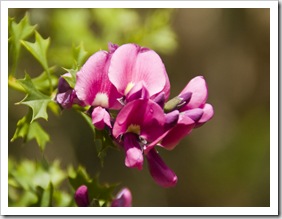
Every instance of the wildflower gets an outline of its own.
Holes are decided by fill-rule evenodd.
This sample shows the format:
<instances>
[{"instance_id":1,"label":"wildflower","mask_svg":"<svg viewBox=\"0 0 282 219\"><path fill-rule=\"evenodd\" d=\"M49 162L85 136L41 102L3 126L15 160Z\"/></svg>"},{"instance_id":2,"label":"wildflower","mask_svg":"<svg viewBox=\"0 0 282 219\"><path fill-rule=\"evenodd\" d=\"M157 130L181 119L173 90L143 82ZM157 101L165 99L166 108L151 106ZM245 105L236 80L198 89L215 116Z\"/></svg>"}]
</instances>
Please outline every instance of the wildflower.
<instances>
[{"instance_id":1,"label":"wildflower","mask_svg":"<svg viewBox=\"0 0 282 219\"><path fill-rule=\"evenodd\" d=\"M198 127L208 121L212 118L214 113L212 105L211 105L207 103L206 102L208 95L207 85L205 79L201 76L197 76L191 80L181 92L180 95L185 94L183 93L191 92L192 94L190 101L179 109L182 112L186 112L192 119L194 115L194 120L196 123L197 127ZM202 115L198 117L200 110L202 110Z\"/></svg>"},{"instance_id":2,"label":"wildflower","mask_svg":"<svg viewBox=\"0 0 282 219\"><path fill-rule=\"evenodd\" d=\"M117 88L118 92L124 96L126 96L135 85L142 81L148 92L150 97L154 96L161 92L165 92L165 97L168 98L170 90L170 85L168 77L166 72L165 67L161 59L157 53L150 49L141 47L135 44L124 44L116 49L112 56L110 63L109 72L109 79L116 88Z\"/></svg>"},{"instance_id":3,"label":"wildflower","mask_svg":"<svg viewBox=\"0 0 282 219\"><path fill-rule=\"evenodd\" d=\"M132 205L132 196L130 190L127 188L123 188L116 196L114 200L112 201L111 206L112 207L131 207Z\"/></svg>"},{"instance_id":4,"label":"wildflower","mask_svg":"<svg viewBox=\"0 0 282 219\"><path fill-rule=\"evenodd\" d=\"M78 73L77 71L77 80L75 88L77 95L86 105L90 105L95 107L100 106L104 108L113 109L120 109L121 106L117 99L121 97L121 96L116 89L109 80L108 75L108 69L113 52L99 51L92 55L86 62L82 67Z\"/></svg>"},{"instance_id":5,"label":"wildflower","mask_svg":"<svg viewBox=\"0 0 282 219\"><path fill-rule=\"evenodd\" d=\"M191 96L185 101L178 106L174 105L179 109L180 113L177 125L168 132L161 142L160 145L167 149L171 150L187 135L191 132L193 128L199 127L212 118L214 113L212 105L206 103L207 98L208 96L208 92L206 83L205 79L201 76L197 76L191 80L181 92L178 97L183 100L183 96Z\"/></svg>"},{"instance_id":6,"label":"wildflower","mask_svg":"<svg viewBox=\"0 0 282 219\"><path fill-rule=\"evenodd\" d=\"M109 44L109 48L110 52L100 51L91 56L83 66L77 74L77 80L75 90L79 99L83 101L87 105L95 107L92 113L92 122L97 129L103 129L106 125L111 127L110 120L110 115L106 109L120 109L122 106L118 100L121 96L116 89L109 80L108 75L108 70L111 58L117 46L113 44Z\"/></svg>"},{"instance_id":7,"label":"wildflower","mask_svg":"<svg viewBox=\"0 0 282 219\"><path fill-rule=\"evenodd\" d=\"M143 163L143 157L142 152L147 143L155 141L160 136L165 132L165 127L166 117L161 107L153 101L149 99L137 99L126 104L121 110L117 116L116 120L114 124L112 132L114 137L121 140L124 146L126 156L125 163L126 167L137 167L138 169L142 169Z\"/></svg>"}]
</instances>

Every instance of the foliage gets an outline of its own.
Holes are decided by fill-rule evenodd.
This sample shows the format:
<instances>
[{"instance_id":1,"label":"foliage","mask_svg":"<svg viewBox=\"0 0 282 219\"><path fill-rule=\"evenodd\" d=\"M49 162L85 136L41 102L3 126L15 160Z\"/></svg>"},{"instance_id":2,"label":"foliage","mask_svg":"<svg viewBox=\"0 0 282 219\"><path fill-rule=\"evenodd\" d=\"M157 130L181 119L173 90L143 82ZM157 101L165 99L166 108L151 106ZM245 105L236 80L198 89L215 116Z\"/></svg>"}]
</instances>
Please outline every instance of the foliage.
<instances>
[{"instance_id":1,"label":"foliage","mask_svg":"<svg viewBox=\"0 0 282 219\"><path fill-rule=\"evenodd\" d=\"M20 162L17 162L13 159L9 159L9 173L8 177L9 193L9 206L32 206L34 207L39 206L43 207L54 206L69 206L73 203L72 198L67 192L60 189L61 182L66 179L67 175L61 168L58 160L50 164L47 163L45 159L41 161L24 160Z\"/></svg>"},{"instance_id":2,"label":"foliage","mask_svg":"<svg viewBox=\"0 0 282 219\"><path fill-rule=\"evenodd\" d=\"M141 19L141 13L136 10L126 9L67 9L45 10L40 14L41 18L48 17L48 22L37 18L38 14L34 13L36 9L31 9L18 23L15 18L9 18L9 75L8 80L9 88L22 93L26 96L16 104L29 106L28 113L18 120L16 129L12 138L11 143L21 138L27 146L31 140L35 140L42 154L42 159L38 160L23 159L19 162L9 156L9 206L75 206L73 195L76 188L82 184L88 185L92 206L109 206L113 197L112 192L118 185L100 184L98 176L91 178L81 166L75 170L71 164L68 171L61 168L59 160L48 163L44 157L45 150L51 140L49 133L43 128L42 123L48 121L49 111L58 116L62 111L60 107L54 100L56 96L59 76L66 72L70 73L72 77L64 77L70 86L75 87L76 73L90 55L95 51L110 42L121 44L128 42L138 43L164 53L172 52L176 47L175 35L168 24L171 20L173 9L150 10L145 20ZM88 108L74 106L75 111L82 115L90 125L93 132L97 155L103 166L103 161L109 148L118 148L112 142L109 136L93 127L91 120L87 113ZM40 68L33 68L27 72L28 64L26 56L20 56L23 52L33 57L32 63ZM30 20L39 22L35 25L31 25ZM42 37L46 35L48 29L48 37ZM47 25L46 29L41 28Z\"/></svg>"}]
</instances>

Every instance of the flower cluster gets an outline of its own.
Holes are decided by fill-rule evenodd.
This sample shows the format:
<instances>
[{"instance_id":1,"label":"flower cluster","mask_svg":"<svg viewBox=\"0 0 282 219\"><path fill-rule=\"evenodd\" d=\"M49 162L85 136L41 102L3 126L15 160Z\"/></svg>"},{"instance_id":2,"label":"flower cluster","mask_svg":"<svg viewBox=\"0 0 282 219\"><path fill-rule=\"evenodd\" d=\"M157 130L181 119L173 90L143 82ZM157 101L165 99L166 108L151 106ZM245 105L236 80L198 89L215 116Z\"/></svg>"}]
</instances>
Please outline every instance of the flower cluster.
<instances>
[{"instance_id":1,"label":"flower cluster","mask_svg":"<svg viewBox=\"0 0 282 219\"><path fill-rule=\"evenodd\" d=\"M205 80L202 76L198 76L192 79L180 93L178 96L168 101L170 93L170 82L164 65L159 55L154 51L135 44L126 44L119 46L109 43L109 51L101 51L97 52L91 56L77 73L74 90L64 85L63 91L58 93L57 100L62 106L68 107L74 103L86 106L91 106L90 113L93 125L98 129L107 129L114 142L119 144L123 149L125 153L125 166L142 170L144 159L147 160L150 173L156 183L164 187L169 187L174 186L177 182L177 176L165 163L156 150L156 145L171 150L187 135L191 132L193 128L199 127L212 118L213 114L213 107L206 102L208 95L207 86ZM113 111L118 112L113 115Z\"/></svg>"}]
</instances>

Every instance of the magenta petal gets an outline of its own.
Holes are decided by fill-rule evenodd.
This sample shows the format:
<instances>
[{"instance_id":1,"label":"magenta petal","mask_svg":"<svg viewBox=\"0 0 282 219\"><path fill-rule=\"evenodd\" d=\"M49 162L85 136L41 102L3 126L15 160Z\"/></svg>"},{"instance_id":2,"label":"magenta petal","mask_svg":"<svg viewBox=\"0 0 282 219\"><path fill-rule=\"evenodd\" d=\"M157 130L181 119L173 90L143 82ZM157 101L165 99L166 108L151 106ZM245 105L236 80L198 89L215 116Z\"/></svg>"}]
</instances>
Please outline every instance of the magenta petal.
<instances>
[{"instance_id":1,"label":"magenta petal","mask_svg":"<svg viewBox=\"0 0 282 219\"><path fill-rule=\"evenodd\" d=\"M107 127L112 127L111 124L110 120L110 116L109 114L104 108L100 107L95 107L92 113L92 122L93 124L96 128L101 130L104 129L105 125L109 126Z\"/></svg>"},{"instance_id":2,"label":"magenta petal","mask_svg":"<svg viewBox=\"0 0 282 219\"><path fill-rule=\"evenodd\" d=\"M124 148L126 156L125 161L125 165L128 167L133 168L135 167L141 170L143 166L143 154L140 146L138 140L139 140L137 135L132 133L126 133L124 136Z\"/></svg>"},{"instance_id":3,"label":"magenta petal","mask_svg":"<svg viewBox=\"0 0 282 219\"><path fill-rule=\"evenodd\" d=\"M184 110L195 108L199 108L203 107L206 102L208 95L207 87L206 82L203 76L197 76L191 80L181 92L179 96L180 96L185 93L190 92L192 93L192 96L188 104L187 104L181 108L181 111L186 111Z\"/></svg>"},{"instance_id":4,"label":"magenta petal","mask_svg":"<svg viewBox=\"0 0 282 219\"><path fill-rule=\"evenodd\" d=\"M165 78L166 80L165 85L162 91L160 92L163 92L165 96L165 100L167 101L170 95L170 83L167 73L165 74Z\"/></svg>"},{"instance_id":5,"label":"magenta petal","mask_svg":"<svg viewBox=\"0 0 282 219\"><path fill-rule=\"evenodd\" d=\"M116 198L112 201L111 206L112 207L131 207L132 205L132 196L130 190L128 188L124 188L117 194Z\"/></svg>"},{"instance_id":6,"label":"magenta petal","mask_svg":"<svg viewBox=\"0 0 282 219\"><path fill-rule=\"evenodd\" d=\"M178 180L177 176L176 175L164 162L155 149L151 149L153 150L150 150L146 157L148 162L149 171L155 182L163 187L171 187L175 186Z\"/></svg>"},{"instance_id":7,"label":"magenta petal","mask_svg":"<svg viewBox=\"0 0 282 219\"><path fill-rule=\"evenodd\" d=\"M175 110L167 114L165 114L165 116L166 120L164 126L164 131L162 135L161 135L153 141L148 144L144 147L144 154L146 154L160 142L161 142L164 137L169 133L171 129L176 126L179 118L179 111L177 110Z\"/></svg>"},{"instance_id":8,"label":"magenta petal","mask_svg":"<svg viewBox=\"0 0 282 219\"><path fill-rule=\"evenodd\" d=\"M121 107L121 104L116 100L122 96L117 92L115 87L110 83L108 76L108 71L111 55L105 51L99 51L90 57L77 74L77 80L75 88L78 98L88 105L101 106L105 108L118 109Z\"/></svg>"},{"instance_id":9,"label":"magenta petal","mask_svg":"<svg viewBox=\"0 0 282 219\"><path fill-rule=\"evenodd\" d=\"M208 121L213 117L214 113L214 111L212 105L208 104L205 104L204 108L203 109L203 114L201 118L198 122L198 123L202 124Z\"/></svg>"},{"instance_id":10,"label":"magenta petal","mask_svg":"<svg viewBox=\"0 0 282 219\"><path fill-rule=\"evenodd\" d=\"M163 111L161 107L156 103L151 100L138 99L130 102L123 107L117 116L115 123L113 127L113 135L116 139L121 135L127 132L132 132L138 134L142 137L148 141L153 141L161 135L162 135L164 131L164 126L166 119Z\"/></svg>"},{"instance_id":11,"label":"magenta petal","mask_svg":"<svg viewBox=\"0 0 282 219\"><path fill-rule=\"evenodd\" d=\"M126 96L126 101L128 102L132 101L136 99L149 99L149 95L148 91L145 86L143 82L141 82L143 81L139 82L133 86L131 90L130 90Z\"/></svg>"},{"instance_id":12,"label":"magenta petal","mask_svg":"<svg viewBox=\"0 0 282 219\"><path fill-rule=\"evenodd\" d=\"M185 114L180 114L179 121L178 119L178 124L168 132L161 142L160 145L169 150L170 150L174 149L177 144L186 136L191 132L195 125L195 123L192 119L187 116L183 115Z\"/></svg>"},{"instance_id":13,"label":"magenta petal","mask_svg":"<svg viewBox=\"0 0 282 219\"><path fill-rule=\"evenodd\" d=\"M88 207L90 203L89 202L88 194L88 190L87 186L83 185L79 187L76 191L74 196L75 200L76 203L78 207Z\"/></svg>"},{"instance_id":14,"label":"magenta petal","mask_svg":"<svg viewBox=\"0 0 282 219\"><path fill-rule=\"evenodd\" d=\"M166 87L166 80L167 75L164 64L158 54L152 50L143 48L135 44L126 44L117 48L112 56L111 63L109 69L109 78L110 80L120 93L125 95L129 91L127 86L143 81L151 97L152 96L160 92Z\"/></svg>"}]
</instances>

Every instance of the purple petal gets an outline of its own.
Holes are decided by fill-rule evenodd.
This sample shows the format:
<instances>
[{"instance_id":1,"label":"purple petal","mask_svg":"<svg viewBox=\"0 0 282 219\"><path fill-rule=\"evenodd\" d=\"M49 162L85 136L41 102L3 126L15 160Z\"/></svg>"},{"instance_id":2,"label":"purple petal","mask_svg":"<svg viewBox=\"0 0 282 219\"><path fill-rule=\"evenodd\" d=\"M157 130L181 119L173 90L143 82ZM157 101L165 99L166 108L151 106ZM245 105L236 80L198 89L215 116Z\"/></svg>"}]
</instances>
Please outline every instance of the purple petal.
<instances>
[{"instance_id":1,"label":"purple petal","mask_svg":"<svg viewBox=\"0 0 282 219\"><path fill-rule=\"evenodd\" d=\"M101 130L104 129L105 125L106 125L111 128L110 116L109 114L104 108L100 107L95 107L92 113L92 122L93 124L96 128Z\"/></svg>"},{"instance_id":2,"label":"purple petal","mask_svg":"<svg viewBox=\"0 0 282 219\"><path fill-rule=\"evenodd\" d=\"M199 121L198 122L199 125L201 125L208 121L213 117L214 113L214 111L212 105L208 104L205 104L204 108L203 109L203 114Z\"/></svg>"},{"instance_id":3,"label":"purple petal","mask_svg":"<svg viewBox=\"0 0 282 219\"><path fill-rule=\"evenodd\" d=\"M156 102L162 109L164 107L166 98L165 97L165 93L163 92L159 93L158 95L154 97L153 101Z\"/></svg>"},{"instance_id":4,"label":"purple petal","mask_svg":"<svg viewBox=\"0 0 282 219\"><path fill-rule=\"evenodd\" d=\"M116 198L112 201L111 206L112 207L131 207L132 205L132 196L130 190L128 188L124 188L117 194Z\"/></svg>"},{"instance_id":5,"label":"purple petal","mask_svg":"<svg viewBox=\"0 0 282 219\"><path fill-rule=\"evenodd\" d=\"M75 200L76 203L78 207L88 207L89 205L88 190L87 186L83 185L79 187L76 191L74 196Z\"/></svg>"},{"instance_id":6,"label":"purple petal","mask_svg":"<svg viewBox=\"0 0 282 219\"><path fill-rule=\"evenodd\" d=\"M179 105L179 106L182 105L189 103L190 100L192 96L192 93L190 92L186 92L181 94L178 96L181 100L182 100L180 104Z\"/></svg>"},{"instance_id":7,"label":"purple petal","mask_svg":"<svg viewBox=\"0 0 282 219\"><path fill-rule=\"evenodd\" d=\"M148 91L145 86L143 82L141 82L143 81L139 82L133 86L131 90L127 93L126 97L126 101L128 102L132 101L136 99L149 99L149 95Z\"/></svg>"},{"instance_id":8,"label":"purple petal","mask_svg":"<svg viewBox=\"0 0 282 219\"><path fill-rule=\"evenodd\" d=\"M191 80L181 92L179 96L180 96L185 93L190 92L192 93L192 96L188 104L187 104L181 108L181 111L184 111L188 109L198 108L202 108L206 102L208 95L207 87L206 82L203 76L197 76Z\"/></svg>"},{"instance_id":9,"label":"purple petal","mask_svg":"<svg viewBox=\"0 0 282 219\"><path fill-rule=\"evenodd\" d=\"M116 44L114 44L110 42L109 41L108 46L109 53L114 53L115 51L119 46Z\"/></svg>"},{"instance_id":10,"label":"purple petal","mask_svg":"<svg viewBox=\"0 0 282 219\"><path fill-rule=\"evenodd\" d=\"M130 102L123 107L117 116L115 123L113 127L113 135L116 139L121 135L127 132L132 132L138 134L146 140L149 141L153 141L165 132L164 126L166 119L163 111L161 107L157 104L151 100L138 99Z\"/></svg>"},{"instance_id":11,"label":"purple petal","mask_svg":"<svg viewBox=\"0 0 282 219\"><path fill-rule=\"evenodd\" d=\"M177 110L175 110L171 112L166 114L165 116L166 118L165 127L167 130L170 129L178 123L179 115L179 111Z\"/></svg>"},{"instance_id":12,"label":"purple petal","mask_svg":"<svg viewBox=\"0 0 282 219\"><path fill-rule=\"evenodd\" d=\"M116 100L122 96L117 92L115 87L110 83L108 76L108 71L111 55L105 51L99 51L90 57L77 74L77 80L75 88L78 98L83 101L88 105L101 106L105 108L118 109L121 107L120 103Z\"/></svg>"},{"instance_id":13,"label":"purple petal","mask_svg":"<svg viewBox=\"0 0 282 219\"><path fill-rule=\"evenodd\" d=\"M186 136L190 133L195 125L195 122L190 118L189 117L182 114L181 113L178 122L178 124L168 132L161 142L160 145L169 150L170 150L174 149L177 144Z\"/></svg>"},{"instance_id":14,"label":"purple petal","mask_svg":"<svg viewBox=\"0 0 282 219\"><path fill-rule=\"evenodd\" d=\"M178 180L177 176L176 175L164 162L155 149L151 149L153 150L150 150L146 157L148 162L149 171L156 183L163 187L171 187L175 186Z\"/></svg>"},{"instance_id":15,"label":"purple petal","mask_svg":"<svg viewBox=\"0 0 282 219\"><path fill-rule=\"evenodd\" d=\"M71 74L70 73L66 73L60 77L59 79L58 86L58 93L63 93L71 89L70 84L69 86L68 82L63 78L66 77L71 77ZM61 77L63 76L65 77Z\"/></svg>"},{"instance_id":16,"label":"purple petal","mask_svg":"<svg viewBox=\"0 0 282 219\"><path fill-rule=\"evenodd\" d=\"M204 110L200 108L194 108L196 109L187 110L182 113L186 116L187 116L193 120L194 122L198 122L201 118L203 116Z\"/></svg>"},{"instance_id":17,"label":"purple petal","mask_svg":"<svg viewBox=\"0 0 282 219\"><path fill-rule=\"evenodd\" d=\"M63 93L58 93L56 96L56 102L62 106L62 107L67 109L72 107L73 103L73 99L72 92L73 94L72 90L69 90Z\"/></svg>"},{"instance_id":18,"label":"purple petal","mask_svg":"<svg viewBox=\"0 0 282 219\"><path fill-rule=\"evenodd\" d=\"M143 48L135 44L126 44L117 48L112 56L111 63L109 69L109 79L114 85L120 93L126 95L132 85L137 83L143 81L145 85L148 90L150 97L160 92L167 87L167 75L164 64L158 54L152 50Z\"/></svg>"},{"instance_id":19,"label":"purple petal","mask_svg":"<svg viewBox=\"0 0 282 219\"><path fill-rule=\"evenodd\" d=\"M137 135L133 133L126 133L124 136L124 147L126 156L125 160L125 164L127 167L134 168L134 167L139 169L140 170L142 169L143 165L143 154L140 146L138 140L139 140Z\"/></svg>"}]
</instances>

